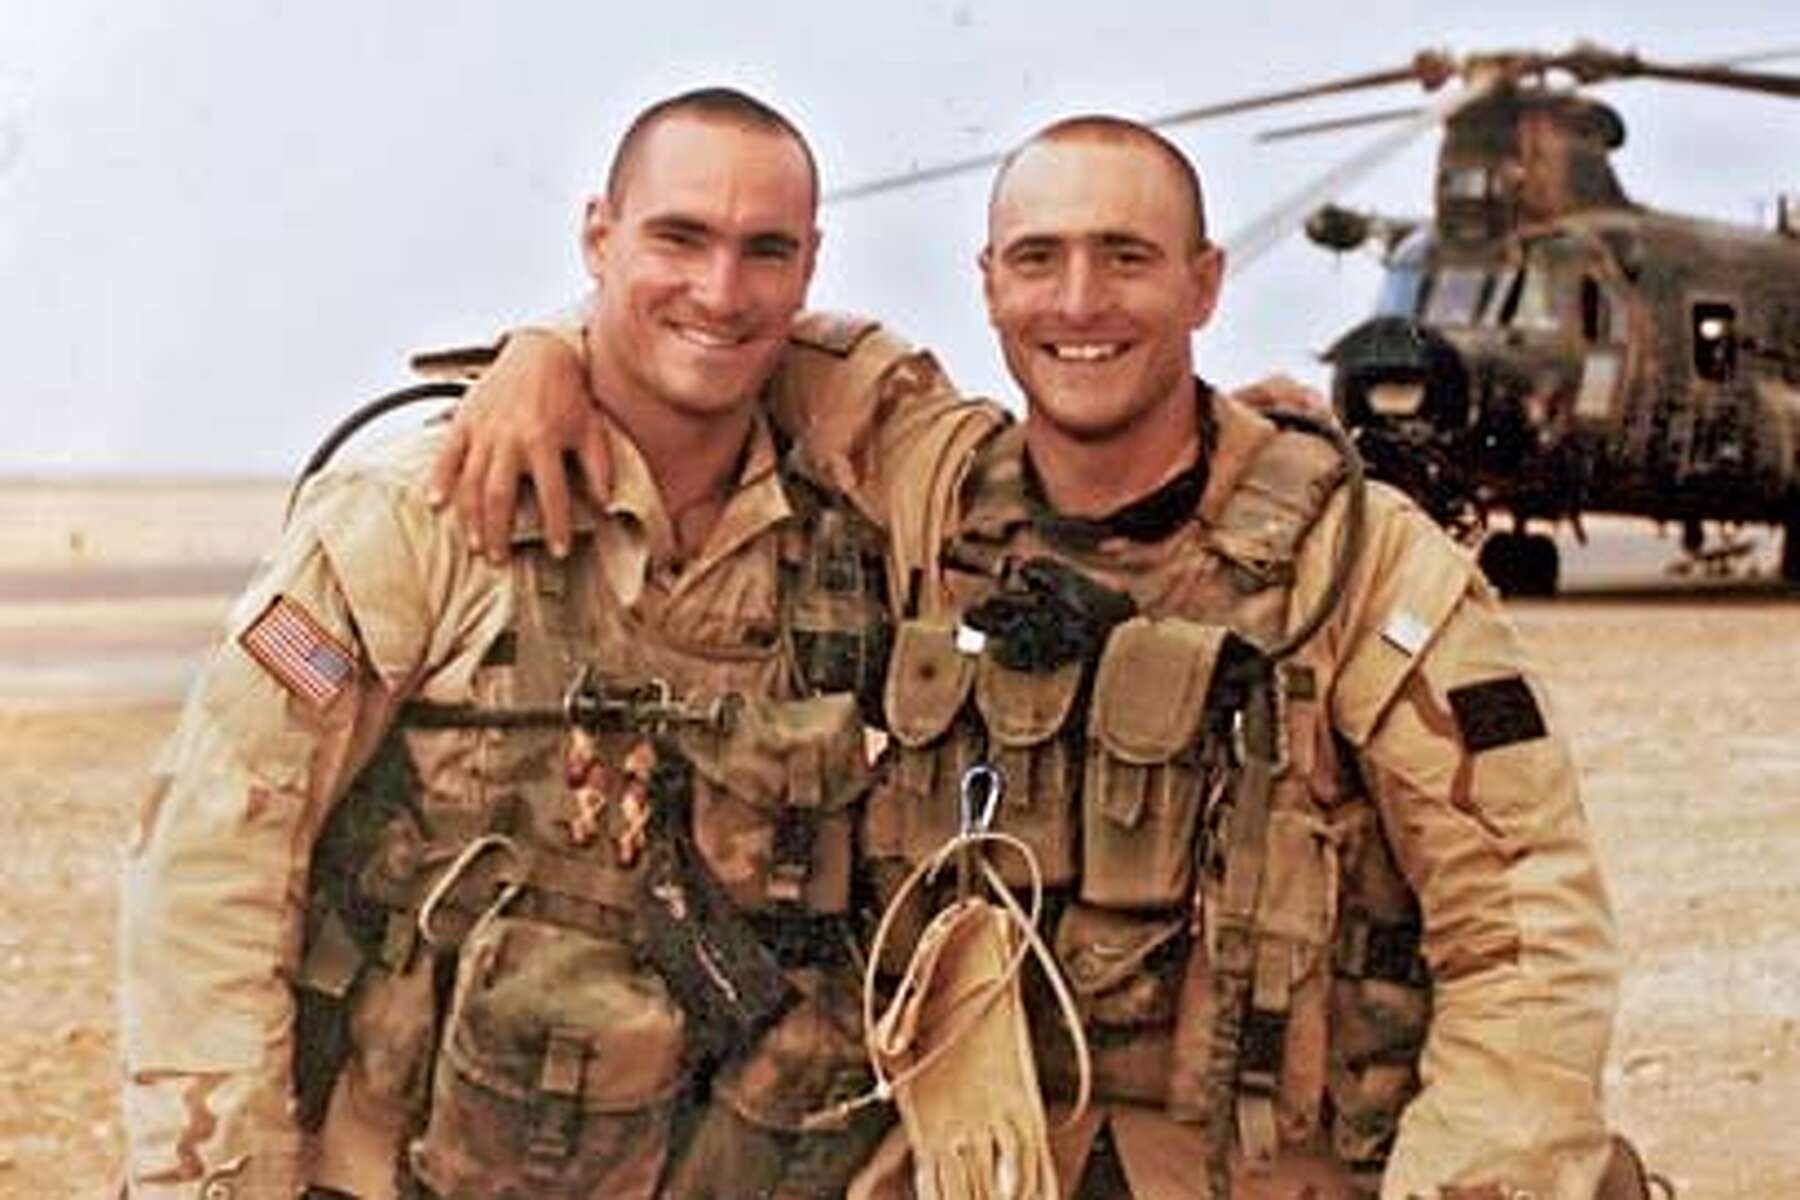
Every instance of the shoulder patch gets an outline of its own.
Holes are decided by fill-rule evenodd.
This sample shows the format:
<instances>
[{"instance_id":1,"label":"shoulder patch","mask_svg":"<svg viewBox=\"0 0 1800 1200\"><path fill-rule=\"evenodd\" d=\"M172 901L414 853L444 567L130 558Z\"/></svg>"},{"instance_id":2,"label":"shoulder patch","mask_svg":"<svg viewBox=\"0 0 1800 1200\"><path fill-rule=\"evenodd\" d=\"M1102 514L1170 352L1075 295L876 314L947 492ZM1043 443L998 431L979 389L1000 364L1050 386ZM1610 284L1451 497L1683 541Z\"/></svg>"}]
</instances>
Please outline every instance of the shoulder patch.
<instances>
[{"instance_id":1,"label":"shoulder patch","mask_svg":"<svg viewBox=\"0 0 1800 1200\"><path fill-rule=\"evenodd\" d=\"M1448 699L1465 748L1472 754L1546 736L1547 730L1534 696L1523 679L1517 675L1449 689Z\"/></svg>"},{"instance_id":2,"label":"shoulder patch","mask_svg":"<svg viewBox=\"0 0 1800 1200\"><path fill-rule=\"evenodd\" d=\"M275 597L239 637L240 646L287 690L316 709L328 707L350 680L355 660L350 649L333 637L303 606L283 595Z\"/></svg>"},{"instance_id":3,"label":"shoulder patch","mask_svg":"<svg viewBox=\"0 0 1800 1200\"><path fill-rule=\"evenodd\" d=\"M872 319L851 314L824 312L807 312L795 318L789 340L842 357L849 355L864 338L880 327L880 323Z\"/></svg>"}]
</instances>

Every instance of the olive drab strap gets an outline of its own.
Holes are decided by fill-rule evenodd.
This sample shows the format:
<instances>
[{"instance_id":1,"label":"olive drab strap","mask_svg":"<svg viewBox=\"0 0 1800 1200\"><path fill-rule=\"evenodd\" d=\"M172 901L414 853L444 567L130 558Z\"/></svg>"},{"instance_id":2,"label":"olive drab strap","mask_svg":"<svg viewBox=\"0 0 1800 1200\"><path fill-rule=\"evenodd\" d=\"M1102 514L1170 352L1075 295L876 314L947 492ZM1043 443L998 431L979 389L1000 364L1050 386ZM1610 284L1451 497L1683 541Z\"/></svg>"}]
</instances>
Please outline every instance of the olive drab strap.
<instances>
[{"instance_id":1,"label":"olive drab strap","mask_svg":"<svg viewBox=\"0 0 1800 1200\"><path fill-rule=\"evenodd\" d=\"M1259 444L1211 523L1211 546L1227 563L1240 599L1237 625L1267 651L1237 663L1241 693L1235 751L1240 762L1220 845L1214 849L1224 875L1211 912L1213 1023L1207 1078L1208 1179L1213 1200L1224 1200L1231 1195L1231 1150L1237 1145L1252 1171L1273 1161L1279 1145L1276 1105L1299 959L1289 938L1268 928L1266 907L1285 898L1268 892L1271 837L1280 781L1288 767L1285 674L1277 668L1322 626L1336 606L1361 548L1363 483L1360 459L1341 432L1287 419L1323 436L1324 440L1285 430ZM1330 581L1319 602L1290 628L1287 609L1298 547L1318 521L1340 483L1349 486L1350 515L1335 550ZM1315 883L1335 890L1336 878Z\"/></svg>"},{"instance_id":2,"label":"olive drab strap","mask_svg":"<svg viewBox=\"0 0 1800 1200\"><path fill-rule=\"evenodd\" d=\"M1274 776L1280 770L1277 695L1267 660L1258 658L1246 671L1240 730L1241 763L1223 840L1224 880L1213 915L1212 966L1215 990L1213 1044L1209 1064L1207 1116L1209 1196L1222 1200L1230 1196L1230 1149L1240 1143L1251 1163L1272 1161L1276 1148L1274 1104L1287 1016L1287 963L1263 953L1256 918L1267 858Z\"/></svg>"}]
</instances>

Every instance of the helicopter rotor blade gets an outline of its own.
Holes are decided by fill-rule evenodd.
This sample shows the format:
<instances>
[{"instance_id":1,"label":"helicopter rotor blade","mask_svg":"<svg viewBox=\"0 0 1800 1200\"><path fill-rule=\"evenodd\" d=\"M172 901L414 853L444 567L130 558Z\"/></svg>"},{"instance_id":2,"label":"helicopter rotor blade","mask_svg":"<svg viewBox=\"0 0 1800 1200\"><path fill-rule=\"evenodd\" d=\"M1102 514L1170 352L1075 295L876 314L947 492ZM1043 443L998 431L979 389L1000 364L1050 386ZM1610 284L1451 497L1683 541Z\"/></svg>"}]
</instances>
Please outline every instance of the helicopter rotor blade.
<instances>
[{"instance_id":1,"label":"helicopter rotor blade","mask_svg":"<svg viewBox=\"0 0 1800 1200\"><path fill-rule=\"evenodd\" d=\"M1412 105L1397 108L1378 110L1351 116L1309 122L1274 128L1258 132L1256 141L1266 143L1390 122L1413 116L1423 111L1419 105Z\"/></svg>"},{"instance_id":2,"label":"helicopter rotor blade","mask_svg":"<svg viewBox=\"0 0 1800 1200\"><path fill-rule=\"evenodd\" d=\"M1648 78L1674 82L1686 82L1765 94L1800 98L1800 76L1758 72L1747 72L1728 67L1663 65L1632 59L1628 67L1620 72L1622 76Z\"/></svg>"},{"instance_id":3,"label":"helicopter rotor blade","mask_svg":"<svg viewBox=\"0 0 1800 1200\"><path fill-rule=\"evenodd\" d=\"M1800 45L1797 45L1742 54L1720 59L1686 65L1693 67L1735 68L1759 63L1792 59L1800 56Z\"/></svg>"},{"instance_id":4,"label":"helicopter rotor blade","mask_svg":"<svg viewBox=\"0 0 1800 1200\"><path fill-rule=\"evenodd\" d=\"M1490 95L1507 78L1498 73L1479 78L1462 90L1448 94L1421 110L1405 125L1386 134L1239 229L1224 241L1228 276L1250 265L1302 224L1309 213L1319 205L1325 203L1384 163L1421 135L1435 129L1464 108Z\"/></svg>"},{"instance_id":5,"label":"helicopter rotor blade","mask_svg":"<svg viewBox=\"0 0 1800 1200\"><path fill-rule=\"evenodd\" d=\"M1423 51L1405 66L1360 74L1317 84L1176 111L1143 121L1153 128L1167 128L1277 105L1370 88L1418 81L1433 90L1457 73L1456 62L1442 51ZM1003 160L1006 152L991 152L913 169L826 191L821 199L828 203L883 193L993 167Z\"/></svg>"},{"instance_id":6,"label":"helicopter rotor blade","mask_svg":"<svg viewBox=\"0 0 1800 1200\"><path fill-rule=\"evenodd\" d=\"M1461 59L1439 50L1421 51L1406 65L1339 78L1335 80L1166 113L1143 122L1155 128L1169 128L1260 109L1378 87L1415 82L1434 92L1458 75L1478 81L1468 85L1490 91L1496 80L1514 80L1527 71L1566 70L1584 85L1633 77L1727 87L1737 90L1800 97L1800 77L1740 69L1743 65L1800 56L1800 47L1787 47L1694 64L1661 64L1589 44L1581 44L1561 54L1511 54ZM983 153L896 173L824 192L822 199L828 203L888 192L994 167L1006 157L1004 151ZM1402 109L1281 128L1258 136L1267 141L1385 122L1433 110Z\"/></svg>"},{"instance_id":7,"label":"helicopter rotor blade","mask_svg":"<svg viewBox=\"0 0 1800 1200\"><path fill-rule=\"evenodd\" d=\"M1739 64L1790 57L1800 52L1800 48L1792 47L1768 50L1712 61L1670 64L1645 60L1634 51L1621 52L1588 43L1579 43L1563 53L1530 57L1525 69L1566 71L1581 85L1592 85L1620 79L1654 79L1671 82L1686 82L1782 96L1800 96L1800 76L1741 70Z\"/></svg>"},{"instance_id":8,"label":"helicopter rotor blade","mask_svg":"<svg viewBox=\"0 0 1800 1200\"><path fill-rule=\"evenodd\" d=\"M1452 60L1440 52L1426 51L1405 66L1350 76L1317 84L1176 111L1150 119L1144 123L1160 128L1166 128L1238 113L1337 94L1402 83L1423 82L1429 88L1436 88L1453 75L1456 69Z\"/></svg>"}]
</instances>

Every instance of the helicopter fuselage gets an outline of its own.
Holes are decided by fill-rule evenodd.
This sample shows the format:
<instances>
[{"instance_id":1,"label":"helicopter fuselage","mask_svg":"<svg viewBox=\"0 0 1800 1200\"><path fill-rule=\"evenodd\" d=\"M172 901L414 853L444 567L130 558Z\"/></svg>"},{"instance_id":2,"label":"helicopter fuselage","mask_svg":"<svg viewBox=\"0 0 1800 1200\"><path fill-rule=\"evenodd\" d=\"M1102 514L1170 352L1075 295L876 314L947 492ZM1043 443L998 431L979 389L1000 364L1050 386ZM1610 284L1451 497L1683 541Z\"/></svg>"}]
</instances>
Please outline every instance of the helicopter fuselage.
<instances>
[{"instance_id":1,"label":"helicopter fuselage","mask_svg":"<svg viewBox=\"0 0 1800 1200\"><path fill-rule=\"evenodd\" d=\"M1426 429L1414 414L1349 406L1347 418L1436 443L1478 507L1506 509L1521 519L1558 519L1592 511L1638 515L1660 520L1788 521L1800 505L1800 238L1626 207L1572 213L1475 246L1445 243L1424 225L1389 250L1378 314L1412 321L1452 347L1465 373L1466 404L1438 407ZM1358 368L1335 353L1341 374Z\"/></svg>"}]
</instances>

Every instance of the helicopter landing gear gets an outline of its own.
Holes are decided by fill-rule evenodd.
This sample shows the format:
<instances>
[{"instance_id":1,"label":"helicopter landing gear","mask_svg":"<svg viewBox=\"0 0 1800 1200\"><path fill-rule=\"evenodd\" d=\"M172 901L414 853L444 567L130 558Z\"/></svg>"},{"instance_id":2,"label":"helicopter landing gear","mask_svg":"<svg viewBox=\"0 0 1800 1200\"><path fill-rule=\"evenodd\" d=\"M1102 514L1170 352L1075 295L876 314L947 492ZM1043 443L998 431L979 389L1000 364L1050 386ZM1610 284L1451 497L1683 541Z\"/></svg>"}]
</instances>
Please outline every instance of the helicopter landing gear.
<instances>
[{"instance_id":1,"label":"helicopter landing gear","mask_svg":"<svg viewBox=\"0 0 1800 1200\"><path fill-rule=\"evenodd\" d=\"M1478 558L1479 564L1491 583L1505 596L1550 596L1556 593L1560 572L1559 551L1553 539L1547 535L1497 531L1489 535L1482 543Z\"/></svg>"}]
</instances>

